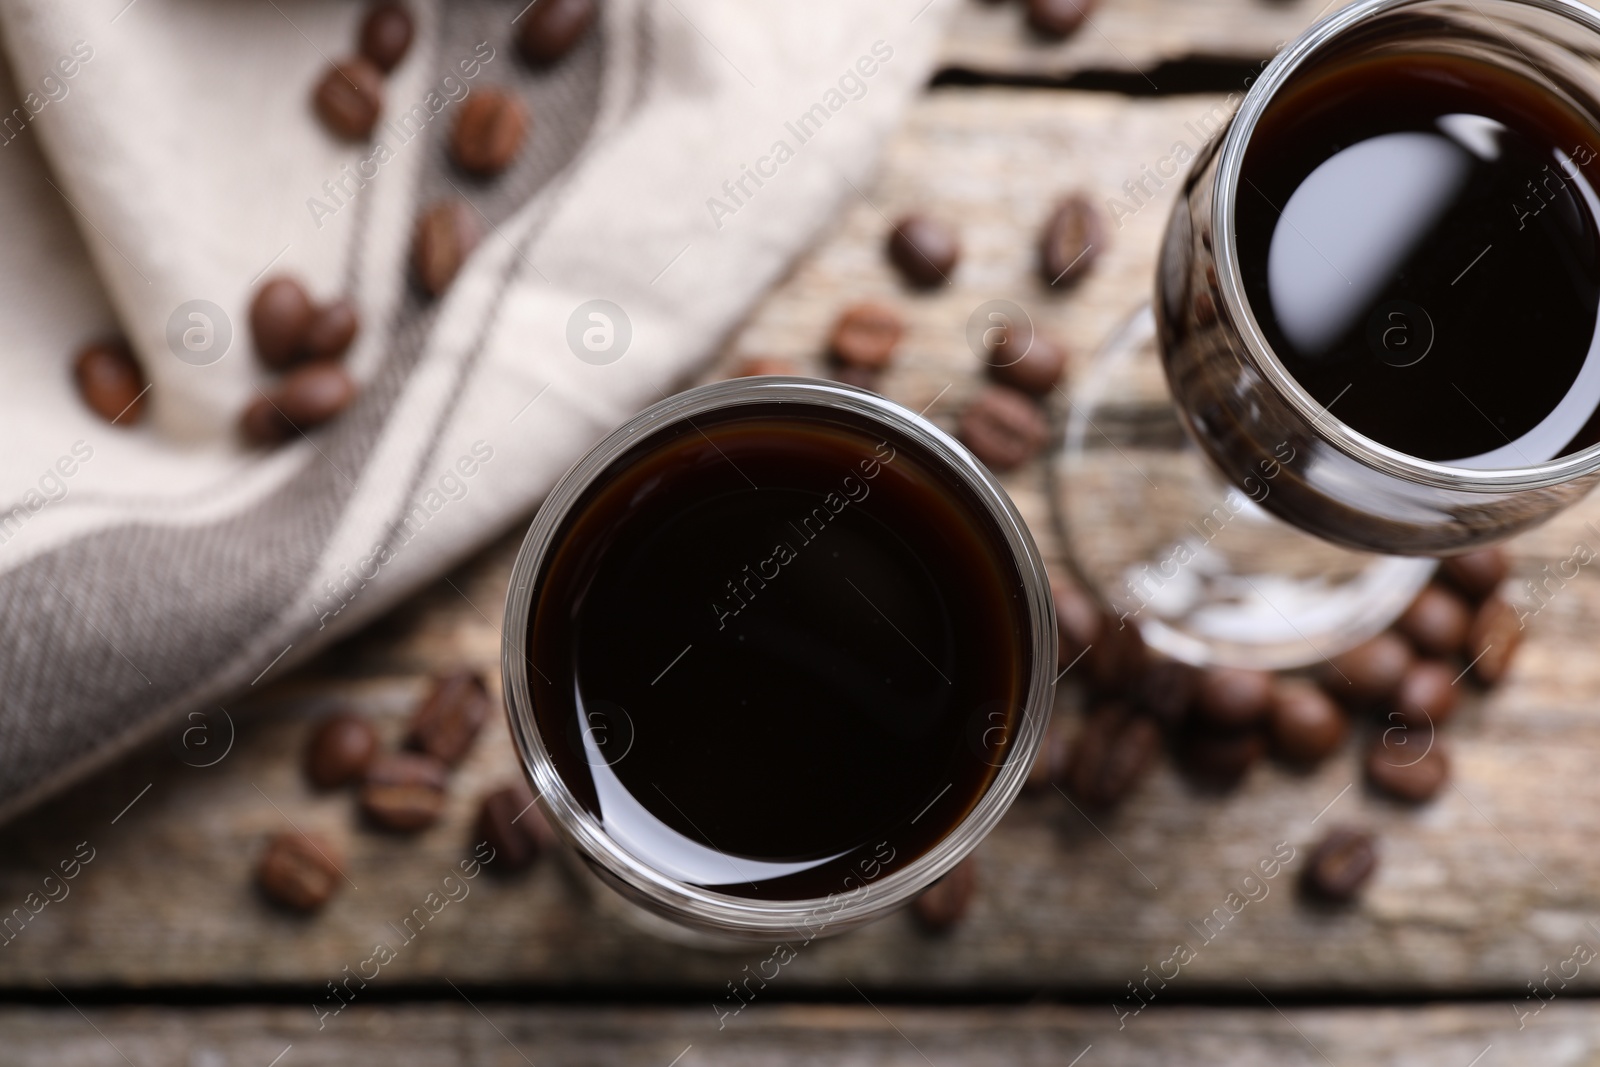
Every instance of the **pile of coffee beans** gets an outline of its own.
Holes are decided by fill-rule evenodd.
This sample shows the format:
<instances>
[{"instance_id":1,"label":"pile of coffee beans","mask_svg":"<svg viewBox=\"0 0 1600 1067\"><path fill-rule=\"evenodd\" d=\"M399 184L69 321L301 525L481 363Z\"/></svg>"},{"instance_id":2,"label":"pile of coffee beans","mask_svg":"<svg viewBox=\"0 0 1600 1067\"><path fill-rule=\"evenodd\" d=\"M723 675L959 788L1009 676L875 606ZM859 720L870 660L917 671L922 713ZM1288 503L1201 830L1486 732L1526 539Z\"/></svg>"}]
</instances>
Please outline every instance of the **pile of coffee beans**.
<instances>
[{"instance_id":1,"label":"pile of coffee beans","mask_svg":"<svg viewBox=\"0 0 1600 1067\"><path fill-rule=\"evenodd\" d=\"M339 362L359 332L361 320L353 302L343 297L322 305L314 302L304 285L292 276L282 275L268 279L257 291L250 307L250 329L257 357L266 369L283 375L271 389L259 390L240 416L240 434L252 445L271 445L331 420L354 401L357 390L353 379Z\"/></svg>"}]
</instances>

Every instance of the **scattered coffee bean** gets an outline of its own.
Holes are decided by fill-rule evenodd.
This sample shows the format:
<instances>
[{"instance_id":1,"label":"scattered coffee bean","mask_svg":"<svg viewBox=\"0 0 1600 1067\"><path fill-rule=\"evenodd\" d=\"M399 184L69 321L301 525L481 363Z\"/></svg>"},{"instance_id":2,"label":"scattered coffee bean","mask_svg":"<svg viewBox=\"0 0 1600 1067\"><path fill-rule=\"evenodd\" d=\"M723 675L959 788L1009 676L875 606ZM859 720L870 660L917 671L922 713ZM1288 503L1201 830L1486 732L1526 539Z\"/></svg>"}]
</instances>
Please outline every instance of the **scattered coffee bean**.
<instances>
[{"instance_id":1,"label":"scattered coffee bean","mask_svg":"<svg viewBox=\"0 0 1600 1067\"><path fill-rule=\"evenodd\" d=\"M946 223L923 214L911 214L900 219L894 226L887 243L887 255L909 285L921 288L929 288L949 282L960 256L960 243L956 231Z\"/></svg>"},{"instance_id":2,"label":"scattered coffee bean","mask_svg":"<svg viewBox=\"0 0 1600 1067\"><path fill-rule=\"evenodd\" d=\"M1072 285L1086 275L1100 255L1106 242L1105 230L1097 210L1086 196L1072 193L1058 205L1046 223L1041 240L1039 265L1042 279L1049 285L1064 287Z\"/></svg>"},{"instance_id":3,"label":"scattered coffee bean","mask_svg":"<svg viewBox=\"0 0 1600 1067\"><path fill-rule=\"evenodd\" d=\"M846 364L837 364L830 370L830 377L836 381L863 389L879 392L883 375L882 371L868 367Z\"/></svg>"},{"instance_id":4,"label":"scattered coffee bean","mask_svg":"<svg viewBox=\"0 0 1600 1067\"><path fill-rule=\"evenodd\" d=\"M146 388L142 370L128 345L120 340L90 344L77 355L74 366L74 378L80 394L87 406L107 422L130 425L139 421L145 406L142 394Z\"/></svg>"},{"instance_id":5,"label":"scattered coffee bean","mask_svg":"<svg viewBox=\"0 0 1600 1067\"><path fill-rule=\"evenodd\" d=\"M1148 661L1134 684L1131 694L1135 707L1154 718L1159 724L1168 729L1178 728L1185 723L1194 704L1199 682L1199 671L1188 665L1171 659L1159 658Z\"/></svg>"},{"instance_id":6,"label":"scattered coffee bean","mask_svg":"<svg viewBox=\"0 0 1600 1067\"><path fill-rule=\"evenodd\" d=\"M1094 5L1094 0L1027 0L1028 25L1041 35L1053 38L1064 38L1075 32L1088 17Z\"/></svg>"},{"instance_id":7,"label":"scattered coffee bean","mask_svg":"<svg viewBox=\"0 0 1600 1067\"><path fill-rule=\"evenodd\" d=\"M332 65L315 89L313 101L317 113L327 127L338 136L351 140L365 140L372 132L380 115L383 101L383 73L367 59L358 57L342 60Z\"/></svg>"},{"instance_id":8,"label":"scattered coffee bean","mask_svg":"<svg viewBox=\"0 0 1600 1067\"><path fill-rule=\"evenodd\" d=\"M892 308L874 302L862 302L847 307L835 322L829 340L830 354L841 364L879 370L886 368L893 361L895 350L904 332L904 325L900 315Z\"/></svg>"},{"instance_id":9,"label":"scattered coffee bean","mask_svg":"<svg viewBox=\"0 0 1600 1067\"><path fill-rule=\"evenodd\" d=\"M1001 386L993 386L984 390L970 403L961 416L958 435L979 459L995 471L1009 471L1032 459L1048 442L1050 431L1046 417L1029 398L1014 390Z\"/></svg>"},{"instance_id":10,"label":"scattered coffee bean","mask_svg":"<svg viewBox=\"0 0 1600 1067\"><path fill-rule=\"evenodd\" d=\"M248 443L260 446L272 445L285 440L294 433L294 427L283 414L272 395L258 391L248 403L240 416L240 433Z\"/></svg>"},{"instance_id":11,"label":"scattered coffee bean","mask_svg":"<svg viewBox=\"0 0 1600 1067\"><path fill-rule=\"evenodd\" d=\"M333 847L324 839L294 832L284 832L276 835L270 840L258 866L256 874L258 885L267 896L279 904L304 912L316 911L332 896L342 876L334 856Z\"/></svg>"},{"instance_id":12,"label":"scattered coffee bean","mask_svg":"<svg viewBox=\"0 0 1600 1067\"><path fill-rule=\"evenodd\" d=\"M1337 699L1361 702L1387 699L1397 691L1402 679L1416 657L1409 644L1397 634L1386 631L1335 657L1328 668L1319 675L1322 684Z\"/></svg>"},{"instance_id":13,"label":"scattered coffee bean","mask_svg":"<svg viewBox=\"0 0 1600 1067\"><path fill-rule=\"evenodd\" d=\"M1042 792L1063 778L1070 750L1070 743L1066 731L1058 724L1052 723L1047 729L1023 787L1025 792Z\"/></svg>"},{"instance_id":14,"label":"scattered coffee bean","mask_svg":"<svg viewBox=\"0 0 1600 1067\"><path fill-rule=\"evenodd\" d=\"M264 365L277 370L288 367L300 357L317 310L304 286L292 277L278 276L268 280L257 291L252 301L249 314L250 328L257 356Z\"/></svg>"},{"instance_id":15,"label":"scattered coffee bean","mask_svg":"<svg viewBox=\"0 0 1600 1067\"><path fill-rule=\"evenodd\" d=\"M429 294L437 296L446 290L482 237L478 217L471 207L461 200L437 201L425 211L419 220L413 244L413 268L418 281Z\"/></svg>"},{"instance_id":16,"label":"scattered coffee bean","mask_svg":"<svg viewBox=\"0 0 1600 1067\"><path fill-rule=\"evenodd\" d=\"M330 716L312 734L306 750L306 773L317 788L328 789L362 780L378 748L377 732L368 720L356 714L345 712Z\"/></svg>"},{"instance_id":17,"label":"scattered coffee bean","mask_svg":"<svg viewBox=\"0 0 1600 1067\"><path fill-rule=\"evenodd\" d=\"M406 739L407 746L427 754L447 765L457 764L466 755L487 717L489 702L486 686L481 676L473 671L461 671L435 678L429 693L413 714Z\"/></svg>"},{"instance_id":18,"label":"scattered coffee bean","mask_svg":"<svg viewBox=\"0 0 1600 1067\"><path fill-rule=\"evenodd\" d=\"M1343 709L1317 685L1303 679L1285 678L1275 680L1272 686L1269 719L1269 727L1274 750L1281 759L1296 765L1311 765L1325 759L1341 746L1349 731L1348 719Z\"/></svg>"},{"instance_id":19,"label":"scattered coffee bean","mask_svg":"<svg viewBox=\"0 0 1600 1067\"><path fill-rule=\"evenodd\" d=\"M996 342L991 346L988 373L994 380L1031 395L1040 396L1049 394L1061 380L1066 366L1066 350L1036 331L1026 352L1019 357L1009 350L1011 331L1007 326L997 330Z\"/></svg>"},{"instance_id":20,"label":"scattered coffee bean","mask_svg":"<svg viewBox=\"0 0 1600 1067\"><path fill-rule=\"evenodd\" d=\"M1236 786L1249 770L1265 756L1266 743L1262 734L1255 730L1217 732L1190 727L1183 738L1179 751L1182 768L1199 784L1212 788L1227 789Z\"/></svg>"},{"instance_id":21,"label":"scattered coffee bean","mask_svg":"<svg viewBox=\"0 0 1600 1067\"><path fill-rule=\"evenodd\" d=\"M361 26L359 37L359 52L383 72L392 71L406 55L414 36L414 23L409 11L400 3L387 2L377 4L369 10Z\"/></svg>"},{"instance_id":22,"label":"scattered coffee bean","mask_svg":"<svg viewBox=\"0 0 1600 1067\"><path fill-rule=\"evenodd\" d=\"M1148 650L1138 626L1108 613L1103 616L1100 631L1100 638L1089 650L1082 663L1087 667L1092 689L1100 695L1118 695L1126 692L1140 680L1148 658Z\"/></svg>"},{"instance_id":23,"label":"scattered coffee bean","mask_svg":"<svg viewBox=\"0 0 1600 1067\"><path fill-rule=\"evenodd\" d=\"M916 919L925 930L936 933L947 931L964 918L976 893L977 873L975 860L969 855L914 900L911 909Z\"/></svg>"},{"instance_id":24,"label":"scattered coffee bean","mask_svg":"<svg viewBox=\"0 0 1600 1067\"><path fill-rule=\"evenodd\" d=\"M328 363L310 363L297 368L286 375L271 396L280 413L293 427L303 430L323 424L345 410L356 399L355 383L340 365Z\"/></svg>"},{"instance_id":25,"label":"scattered coffee bean","mask_svg":"<svg viewBox=\"0 0 1600 1067\"><path fill-rule=\"evenodd\" d=\"M1058 635L1058 674L1071 669L1099 638L1102 632L1104 613L1098 604L1076 583L1052 580L1051 588Z\"/></svg>"},{"instance_id":26,"label":"scattered coffee bean","mask_svg":"<svg viewBox=\"0 0 1600 1067\"><path fill-rule=\"evenodd\" d=\"M757 356L744 359L736 364L729 377L733 378L770 375L795 375L799 373L797 366L792 361L779 357Z\"/></svg>"},{"instance_id":27,"label":"scattered coffee bean","mask_svg":"<svg viewBox=\"0 0 1600 1067\"><path fill-rule=\"evenodd\" d=\"M529 123L528 111L522 100L509 92L494 88L485 88L471 94L460 104L450 142L453 160L465 171L480 176L490 176L500 173L512 162L524 141Z\"/></svg>"},{"instance_id":28,"label":"scattered coffee bean","mask_svg":"<svg viewBox=\"0 0 1600 1067\"><path fill-rule=\"evenodd\" d=\"M475 825L475 839L486 841L495 851L495 870L513 871L524 869L555 844L555 835L534 800L533 794L526 784L520 782L488 793L482 799Z\"/></svg>"},{"instance_id":29,"label":"scattered coffee bean","mask_svg":"<svg viewBox=\"0 0 1600 1067\"><path fill-rule=\"evenodd\" d=\"M1377 854L1373 834L1346 827L1338 827L1331 830L1311 851L1303 876L1302 887L1308 895L1330 903L1342 903L1353 899L1369 880L1377 865Z\"/></svg>"},{"instance_id":30,"label":"scattered coffee bean","mask_svg":"<svg viewBox=\"0 0 1600 1067\"><path fill-rule=\"evenodd\" d=\"M1266 718L1272 699L1272 675L1268 672L1235 668L1219 667L1202 671L1198 683L1195 705L1197 713L1210 726L1224 730L1233 730L1256 726Z\"/></svg>"},{"instance_id":31,"label":"scattered coffee bean","mask_svg":"<svg viewBox=\"0 0 1600 1067\"><path fill-rule=\"evenodd\" d=\"M1431 660L1418 660L1406 673L1394 698L1394 709L1388 720L1409 729L1419 730L1422 738L1431 737L1430 731L1446 722L1453 714L1458 704L1461 690L1454 682L1458 671L1443 663Z\"/></svg>"},{"instance_id":32,"label":"scattered coffee bean","mask_svg":"<svg viewBox=\"0 0 1600 1067\"><path fill-rule=\"evenodd\" d=\"M1448 581L1475 602L1480 602L1495 592L1509 572L1509 561L1504 551L1496 546L1442 559L1439 573Z\"/></svg>"},{"instance_id":33,"label":"scattered coffee bean","mask_svg":"<svg viewBox=\"0 0 1600 1067\"><path fill-rule=\"evenodd\" d=\"M359 331L359 315L352 301L342 298L315 309L302 339L301 351L306 359L317 361L337 360L346 352Z\"/></svg>"},{"instance_id":34,"label":"scattered coffee bean","mask_svg":"<svg viewBox=\"0 0 1600 1067\"><path fill-rule=\"evenodd\" d=\"M1396 622L1396 627L1425 653L1443 657L1453 656L1463 649L1472 621L1472 612L1467 603L1454 593L1440 586L1427 585Z\"/></svg>"},{"instance_id":35,"label":"scattered coffee bean","mask_svg":"<svg viewBox=\"0 0 1600 1067\"><path fill-rule=\"evenodd\" d=\"M1468 637L1466 654L1472 662L1472 671L1477 680L1488 686L1498 685L1508 672L1523 636L1523 630L1515 608L1501 597L1493 596L1482 604L1475 617Z\"/></svg>"},{"instance_id":36,"label":"scattered coffee bean","mask_svg":"<svg viewBox=\"0 0 1600 1067\"><path fill-rule=\"evenodd\" d=\"M410 832L420 830L432 824L442 812L445 802L446 771L444 766L430 756L401 752L381 755L368 767L360 797L362 809L374 823L393 830Z\"/></svg>"},{"instance_id":37,"label":"scattered coffee bean","mask_svg":"<svg viewBox=\"0 0 1600 1067\"><path fill-rule=\"evenodd\" d=\"M1425 802L1437 794L1448 778L1449 763L1440 740L1408 731L1386 730L1369 750L1366 762L1367 777L1373 786L1395 798L1412 803Z\"/></svg>"},{"instance_id":38,"label":"scattered coffee bean","mask_svg":"<svg viewBox=\"0 0 1600 1067\"><path fill-rule=\"evenodd\" d=\"M594 21L597 8L597 0L538 0L524 16L518 40L522 54L529 62L539 65L551 63L568 53Z\"/></svg>"},{"instance_id":39,"label":"scattered coffee bean","mask_svg":"<svg viewBox=\"0 0 1600 1067\"><path fill-rule=\"evenodd\" d=\"M1160 730L1152 718L1132 711L1124 703L1108 703L1093 710L1070 747L1063 778L1064 790L1077 801L1091 808L1109 808L1128 794L1151 766L1161 746Z\"/></svg>"}]
</instances>

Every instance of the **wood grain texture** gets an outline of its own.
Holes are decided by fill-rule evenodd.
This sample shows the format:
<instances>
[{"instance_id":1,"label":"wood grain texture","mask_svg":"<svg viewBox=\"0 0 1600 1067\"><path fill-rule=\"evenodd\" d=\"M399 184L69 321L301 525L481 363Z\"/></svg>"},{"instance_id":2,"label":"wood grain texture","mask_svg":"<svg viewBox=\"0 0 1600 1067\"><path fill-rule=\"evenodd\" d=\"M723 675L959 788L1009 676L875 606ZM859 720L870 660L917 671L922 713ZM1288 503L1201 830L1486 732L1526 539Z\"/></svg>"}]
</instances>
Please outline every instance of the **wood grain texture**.
<instances>
[{"instance_id":1,"label":"wood grain texture","mask_svg":"<svg viewBox=\"0 0 1600 1067\"><path fill-rule=\"evenodd\" d=\"M1360 783L1354 745L1309 776L1262 767L1231 795L1197 794L1164 766L1121 811L1091 821L1057 794L1023 799L978 852L982 888L969 922L941 939L922 935L906 915L803 948L774 981L774 993L898 990L1070 990L1105 998L1101 1014L1185 943L1194 954L1168 988L1168 996L1323 991L1494 994L1496 1019L1572 956L1575 942L1600 948L1600 867L1592 842L1592 813L1599 809L1600 588L1590 567L1552 596L1507 687L1463 710L1447 730L1455 783L1436 804L1410 810L1369 795ZM474 798L517 773L507 732L497 716L455 778L445 820L413 840L364 829L350 793L314 794L300 775L299 753L314 720L343 703L372 714L392 743L431 670L477 665L498 690L498 621L519 530L367 631L229 712L238 732L225 758L206 768L225 741L226 720L212 718L207 749L179 733L0 831L0 917L21 906L48 872L86 840L96 852L60 902L46 905L0 948L0 988L288 983L315 991L367 957L470 850ZM828 322L845 300L874 295L903 306L911 322L901 364L885 379L889 395L947 425L982 383L962 329L973 307L992 297L1011 297L1082 357L1145 297L1173 183L1111 233L1098 270L1070 294L1051 293L1033 277L1033 235L1058 192L1080 186L1099 203L1164 155L1217 100L1134 101L1102 95L986 90L932 93L914 110L875 180L842 204L838 222L731 339L719 365L756 351L789 356L816 370ZM510 879L483 874L382 969L381 985L518 983L561 991L672 990L713 1000L771 954L771 948L698 949L644 932L621 904L565 861ZM350 881L319 917L291 917L264 905L250 879L265 836L293 825L326 833L342 851ZM1309 910L1292 892L1307 847L1332 823L1366 824L1381 833L1382 865L1364 900L1344 911ZM926 296L900 288L880 254L889 218L916 205L958 222L968 251L950 286ZM1514 544L1519 579L1566 558L1579 537L1600 550L1592 502ZM1052 560L1056 551L1038 465L1004 479ZM1280 841L1298 851L1261 900L1228 914L1229 897ZM1588 965L1561 992L1600 989L1600 966ZM1377 1029L1370 1036L1374 1063L1391 1054ZM472 1023L465 1014L434 1023L445 1033ZM1070 690L1057 713L1076 723ZM1208 1050L1231 1048L1226 1027Z\"/></svg>"}]
</instances>

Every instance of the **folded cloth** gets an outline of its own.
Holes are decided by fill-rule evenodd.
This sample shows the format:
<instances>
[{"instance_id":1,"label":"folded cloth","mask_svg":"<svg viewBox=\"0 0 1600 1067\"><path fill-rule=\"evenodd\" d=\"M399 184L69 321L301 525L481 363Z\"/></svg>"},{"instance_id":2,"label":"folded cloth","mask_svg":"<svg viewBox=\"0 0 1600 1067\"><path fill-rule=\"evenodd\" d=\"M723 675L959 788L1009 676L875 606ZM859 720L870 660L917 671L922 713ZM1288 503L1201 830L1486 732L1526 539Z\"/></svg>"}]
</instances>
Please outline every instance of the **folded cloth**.
<instances>
[{"instance_id":1,"label":"folded cloth","mask_svg":"<svg viewBox=\"0 0 1600 1067\"><path fill-rule=\"evenodd\" d=\"M386 80L384 115L368 144L338 141L314 117L310 93L332 59L354 53L363 4L322 0L0 0L6 68L0 96L0 555L0 820L170 724L273 677L417 588L529 513L563 471L603 433L689 376L867 175L881 145L931 67L946 0L813 0L805 5L741 0L601 0L598 24L562 61L531 68L513 45L522 0L407 0L418 26L412 50ZM350 295L365 325L346 359L362 393L339 419L271 451L247 448L236 433L239 411L270 380L253 355L246 309L263 277L298 275L319 299ZM533 114L530 141L507 172L474 180L450 165L445 145L462 100L489 85L519 93ZM108 425L87 410L72 384L72 357L86 342L121 332L131 341L149 384L146 415L136 426ZM441 197L466 200L487 234L443 297L428 299L409 278L409 246L418 212Z\"/></svg>"}]
</instances>

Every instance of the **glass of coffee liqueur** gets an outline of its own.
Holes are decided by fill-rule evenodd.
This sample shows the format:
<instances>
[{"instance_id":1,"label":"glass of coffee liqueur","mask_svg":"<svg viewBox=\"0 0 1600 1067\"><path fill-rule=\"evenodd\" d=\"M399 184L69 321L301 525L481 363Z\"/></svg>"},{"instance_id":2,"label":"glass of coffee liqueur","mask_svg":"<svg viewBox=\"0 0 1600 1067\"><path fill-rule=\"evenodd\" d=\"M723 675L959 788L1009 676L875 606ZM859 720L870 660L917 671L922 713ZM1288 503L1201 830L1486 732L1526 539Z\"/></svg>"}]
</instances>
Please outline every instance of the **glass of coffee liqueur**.
<instances>
[{"instance_id":1,"label":"glass of coffee liqueur","mask_svg":"<svg viewBox=\"0 0 1600 1067\"><path fill-rule=\"evenodd\" d=\"M845 385L786 376L720 382L668 398L617 429L563 477L537 515L514 567L504 629L503 678L513 734L542 809L591 870L626 898L683 929L742 938L810 940L876 919L903 904L964 858L1010 807L1038 750L1053 695L1057 639L1048 581L1036 546L1010 500L983 466L939 428L880 396Z\"/></svg>"},{"instance_id":2,"label":"glass of coffee liqueur","mask_svg":"<svg viewBox=\"0 0 1600 1067\"><path fill-rule=\"evenodd\" d=\"M1230 124L1214 113L1199 122L1219 132L1194 150L1161 249L1154 305L1126 324L1075 387L1054 495L1077 570L1154 647L1191 663L1285 668L1309 664L1343 651L1390 624L1432 573L1432 558L1494 543L1541 523L1587 494L1600 472L1600 13L1567 0L1364 0L1326 18L1287 47L1250 86Z\"/></svg>"}]
</instances>

